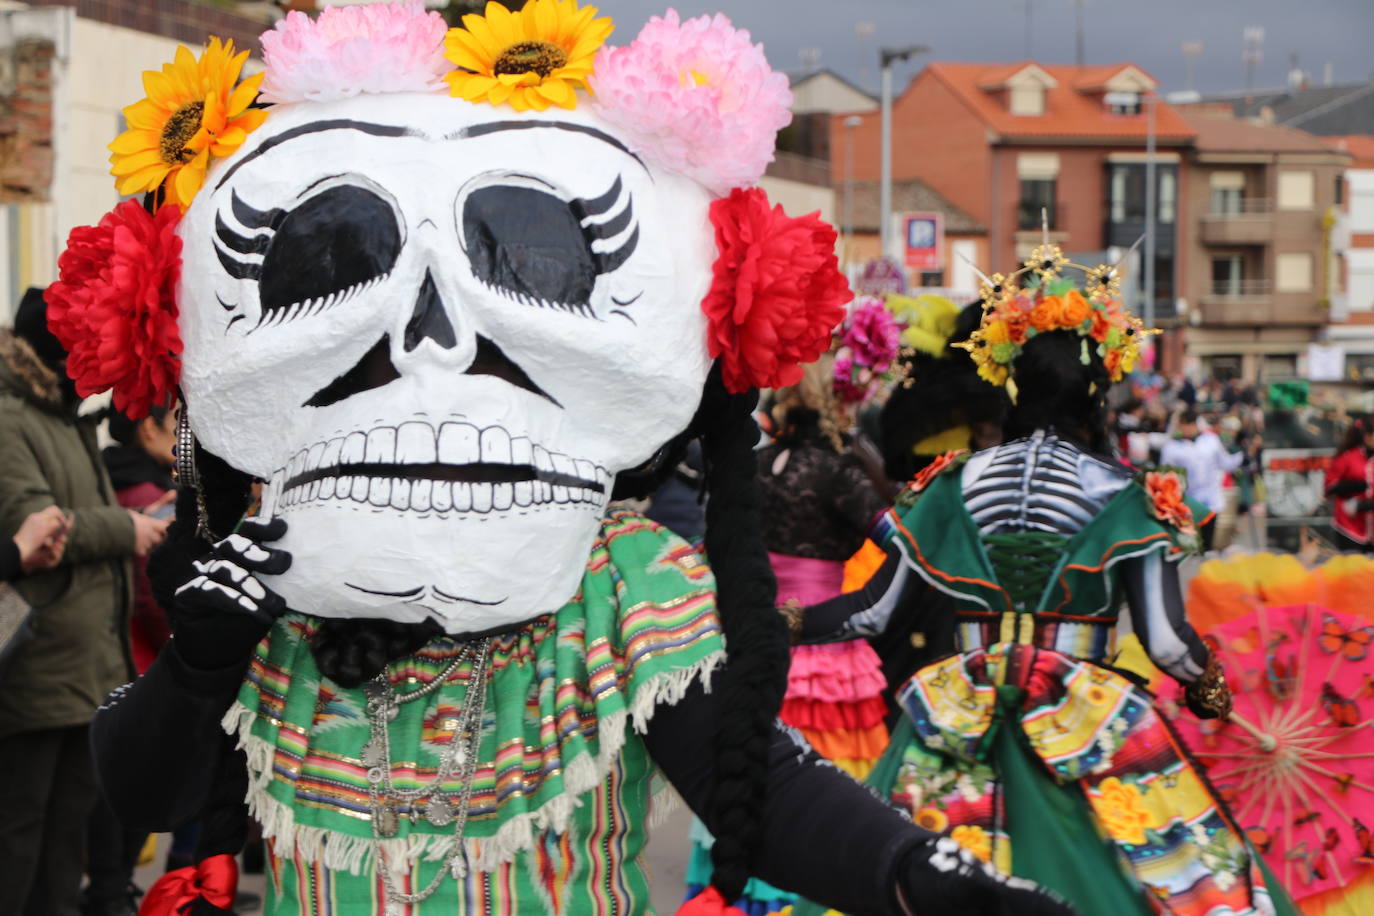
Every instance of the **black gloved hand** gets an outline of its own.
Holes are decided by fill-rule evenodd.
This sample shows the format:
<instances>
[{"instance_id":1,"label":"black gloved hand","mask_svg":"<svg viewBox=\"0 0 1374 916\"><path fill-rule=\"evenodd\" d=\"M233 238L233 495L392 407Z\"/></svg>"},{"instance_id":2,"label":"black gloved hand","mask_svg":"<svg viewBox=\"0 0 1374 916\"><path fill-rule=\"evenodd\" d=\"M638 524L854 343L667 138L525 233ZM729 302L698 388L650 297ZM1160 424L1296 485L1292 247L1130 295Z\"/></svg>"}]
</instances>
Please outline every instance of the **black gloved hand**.
<instances>
[{"instance_id":1,"label":"black gloved hand","mask_svg":"<svg viewBox=\"0 0 1374 916\"><path fill-rule=\"evenodd\" d=\"M1078 916L1077 911L1053 894L1025 879L1004 876L980 861L951 838L938 835L907 852L899 868L898 902L906 916Z\"/></svg>"},{"instance_id":2,"label":"black gloved hand","mask_svg":"<svg viewBox=\"0 0 1374 916\"><path fill-rule=\"evenodd\" d=\"M285 551L263 546L262 542L278 540L286 533L286 522L280 518L268 521L248 520L240 524L238 532L217 543L206 557L192 564L197 575L175 592L173 622L174 644L183 661L195 669L215 670L246 661L286 606L282 598L261 584L253 573L281 574L291 567L291 556Z\"/></svg>"},{"instance_id":3,"label":"black gloved hand","mask_svg":"<svg viewBox=\"0 0 1374 916\"><path fill-rule=\"evenodd\" d=\"M1339 499L1343 499L1362 494L1368 489L1368 485L1364 480L1346 479L1338 482L1328 489L1328 494Z\"/></svg>"}]
</instances>

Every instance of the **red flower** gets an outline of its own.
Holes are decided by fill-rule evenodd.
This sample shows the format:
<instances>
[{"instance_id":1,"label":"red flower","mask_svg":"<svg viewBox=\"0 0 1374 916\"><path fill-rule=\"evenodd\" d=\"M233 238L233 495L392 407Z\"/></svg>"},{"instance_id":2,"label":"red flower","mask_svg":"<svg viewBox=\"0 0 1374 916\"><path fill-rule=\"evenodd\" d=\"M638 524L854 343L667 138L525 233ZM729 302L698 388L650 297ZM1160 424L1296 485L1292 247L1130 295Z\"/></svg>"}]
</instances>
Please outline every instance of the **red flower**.
<instances>
[{"instance_id":1,"label":"red flower","mask_svg":"<svg viewBox=\"0 0 1374 916\"><path fill-rule=\"evenodd\" d=\"M135 200L119 203L97 226L75 227L58 262L60 280L46 290L49 328L69 353L67 370L79 394L86 396L112 388L115 407L134 419L144 417L153 403L166 404L178 381L182 344L178 330L175 291L181 263L181 240L174 234L181 214L177 207L164 207L152 216Z\"/></svg>"},{"instance_id":2,"label":"red flower","mask_svg":"<svg viewBox=\"0 0 1374 916\"><path fill-rule=\"evenodd\" d=\"M921 492L938 476L945 471L967 452L966 449L946 452L936 457L933 461L918 472L909 485L914 492Z\"/></svg>"},{"instance_id":3,"label":"red flower","mask_svg":"<svg viewBox=\"0 0 1374 916\"><path fill-rule=\"evenodd\" d=\"M710 212L715 231L718 253L712 285L701 305L709 320L708 342L710 355L721 359L723 380L728 391L738 393L753 387L779 387L797 383L802 377L801 364L816 360L830 348L832 330L845 318L844 304L854 297L839 269L835 252L836 232L815 214L795 218L787 217L780 206L771 208L763 191L738 189L712 203Z\"/></svg>"}]
</instances>

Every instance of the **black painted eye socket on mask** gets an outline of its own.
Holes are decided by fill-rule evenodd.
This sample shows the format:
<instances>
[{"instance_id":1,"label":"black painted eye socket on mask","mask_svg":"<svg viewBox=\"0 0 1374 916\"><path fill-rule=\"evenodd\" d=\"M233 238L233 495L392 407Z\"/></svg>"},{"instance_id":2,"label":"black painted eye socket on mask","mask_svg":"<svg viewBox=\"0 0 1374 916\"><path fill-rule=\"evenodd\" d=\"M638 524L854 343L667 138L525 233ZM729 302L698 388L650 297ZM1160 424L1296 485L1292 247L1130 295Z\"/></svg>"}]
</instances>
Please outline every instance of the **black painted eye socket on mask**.
<instances>
[{"instance_id":1,"label":"black painted eye socket on mask","mask_svg":"<svg viewBox=\"0 0 1374 916\"><path fill-rule=\"evenodd\" d=\"M475 278L527 304L556 308L594 318L590 303L597 276L613 271L626 261L637 247L639 232L636 226L614 251L594 251L593 243L619 237L634 221L632 200L623 195L620 180L605 194L593 200L565 200L547 191L523 185L493 184L471 191L462 202L462 229L464 245ZM610 219L604 217L613 210L619 210Z\"/></svg>"},{"instance_id":2,"label":"black painted eye socket on mask","mask_svg":"<svg viewBox=\"0 0 1374 916\"><path fill-rule=\"evenodd\" d=\"M259 325L278 323L334 307L386 277L394 266L402 246L402 237L393 208L379 195L358 185L344 184L322 190L292 210L254 211L234 194L230 203L234 218L250 231L248 235L240 235L216 214L216 254L232 277L257 279L262 315ZM253 255L262 254L260 263Z\"/></svg>"}]
</instances>

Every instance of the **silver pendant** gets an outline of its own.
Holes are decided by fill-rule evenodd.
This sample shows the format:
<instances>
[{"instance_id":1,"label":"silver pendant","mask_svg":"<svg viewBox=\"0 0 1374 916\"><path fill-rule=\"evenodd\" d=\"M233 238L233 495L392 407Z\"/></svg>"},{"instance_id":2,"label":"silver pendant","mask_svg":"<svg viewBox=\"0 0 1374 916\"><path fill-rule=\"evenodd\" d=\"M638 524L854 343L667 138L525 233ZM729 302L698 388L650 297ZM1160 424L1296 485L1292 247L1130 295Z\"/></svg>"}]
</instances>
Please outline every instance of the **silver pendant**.
<instances>
[{"instance_id":1,"label":"silver pendant","mask_svg":"<svg viewBox=\"0 0 1374 916\"><path fill-rule=\"evenodd\" d=\"M399 825L398 818L394 809L390 805L382 804L374 808L373 815L374 825L377 835L383 838L393 838L397 833Z\"/></svg>"},{"instance_id":2,"label":"silver pendant","mask_svg":"<svg viewBox=\"0 0 1374 916\"><path fill-rule=\"evenodd\" d=\"M437 827L443 827L452 822L454 815L453 806L444 795L435 795L428 801L425 812L426 819L433 825Z\"/></svg>"},{"instance_id":3,"label":"silver pendant","mask_svg":"<svg viewBox=\"0 0 1374 916\"><path fill-rule=\"evenodd\" d=\"M383 781L384 775L382 767L378 766L374 766L369 768L366 775L369 783L375 785L379 784Z\"/></svg>"},{"instance_id":4,"label":"silver pendant","mask_svg":"<svg viewBox=\"0 0 1374 916\"><path fill-rule=\"evenodd\" d=\"M372 737L364 746L361 751L360 760L363 766L369 768L380 767L385 761L384 747L380 737Z\"/></svg>"},{"instance_id":5,"label":"silver pendant","mask_svg":"<svg viewBox=\"0 0 1374 916\"><path fill-rule=\"evenodd\" d=\"M395 721L399 715L399 705L390 704L385 709L385 716L388 721Z\"/></svg>"}]
</instances>

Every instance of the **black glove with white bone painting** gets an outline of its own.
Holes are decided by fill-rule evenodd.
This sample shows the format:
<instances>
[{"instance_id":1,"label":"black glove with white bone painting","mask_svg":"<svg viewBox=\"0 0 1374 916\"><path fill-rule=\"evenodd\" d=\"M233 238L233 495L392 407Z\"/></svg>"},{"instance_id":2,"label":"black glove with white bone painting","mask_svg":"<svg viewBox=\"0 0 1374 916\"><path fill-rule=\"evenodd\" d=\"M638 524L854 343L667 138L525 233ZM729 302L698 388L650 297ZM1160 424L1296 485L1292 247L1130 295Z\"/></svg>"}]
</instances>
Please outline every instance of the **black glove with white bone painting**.
<instances>
[{"instance_id":1,"label":"black glove with white bone painting","mask_svg":"<svg viewBox=\"0 0 1374 916\"><path fill-rule=\"evenodd\" d=\"M280 538L286 533L286 522L280 518L268 521L248 520L241 523L235 533L216 544L207 555L191 564L196 575L176 590L171 614L175 648L183 661L194 669L216 670L247 661L256 646L286 608L282 598L259 581L258 574L277 575L289 570L292 558L288 552L265 545Z\"/></svg>"}]
</instances>

